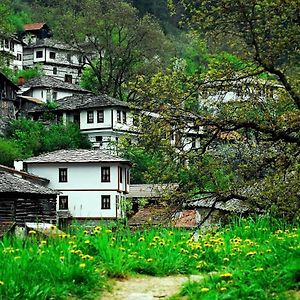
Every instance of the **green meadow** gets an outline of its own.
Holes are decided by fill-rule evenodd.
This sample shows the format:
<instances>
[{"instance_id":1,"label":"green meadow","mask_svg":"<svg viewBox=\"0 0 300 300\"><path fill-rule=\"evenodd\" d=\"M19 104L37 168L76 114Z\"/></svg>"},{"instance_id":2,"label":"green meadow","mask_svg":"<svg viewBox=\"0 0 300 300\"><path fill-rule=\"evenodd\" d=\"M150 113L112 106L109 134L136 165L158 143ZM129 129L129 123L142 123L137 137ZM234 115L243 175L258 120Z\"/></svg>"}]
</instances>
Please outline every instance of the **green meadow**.
<instances>
[{"instance_id":1,"label":"green meadow","mask_svg":"<svg viewBox=\"0 0 300 300\"><path fill-rule=\"evenodd\" d=\"M186 284L178 295L171 299L242 299L296 299L300 286L300 258L299 225L291 225L269 218L256 218L258 219L238 220L216 231L199 234L198 240L194 240L191 231L181 229L149 228L132 231L122 225L112 228L100 226L86 228L76 227L71 233L49 238L39 237L35 231L30 231L28 239L5 237L0 241L0 299L92 299L100 295L102 291L108 288L110 278L125 278L134 274L146 274L156 276L164 276L172 274L204 274L204 279L199 282Z\"/></svg>"}]
</instances>

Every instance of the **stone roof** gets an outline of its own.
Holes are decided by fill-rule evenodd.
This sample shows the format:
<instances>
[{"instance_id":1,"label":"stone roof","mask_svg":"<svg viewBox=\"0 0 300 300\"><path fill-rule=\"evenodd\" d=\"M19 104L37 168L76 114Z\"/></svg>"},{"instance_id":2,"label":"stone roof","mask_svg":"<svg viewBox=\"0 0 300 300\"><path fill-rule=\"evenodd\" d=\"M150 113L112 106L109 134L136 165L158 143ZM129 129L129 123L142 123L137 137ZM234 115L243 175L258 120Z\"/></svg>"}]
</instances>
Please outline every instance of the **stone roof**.
<instances>
[{"instance_id":1,"label":"stone roof","mask_svg":"<svg viewBox=\"0 0 300 300\"><path fill-rule=\"evenodd\" d=\"M242 213L252 210L251 206L245 201L238 199L233 198L225 202L223 202L219 201L215 203L216 199L216 197L208 197L210 198L190 200L192 201L189 202L185 205L191 208L212 208L214 204L215 209L217 209L229 212Z\"/></svg>"},{"instance_id":2,"label":"stone roof","mask_svg":"<svg viewBox=\"0 0 300 300\"><path fill-rule=\"evenodd\" d=\"M0 171L0 194L3 193L16 193L37 194L47 194L52 195L57 194L57 192L50 189L33 183L23 179L15 176L9 173L2 171Z\"/></svg>"},{"instance_id":3,"label":"stone roof","mask_svg":"<svg viewBox=\"0 0 300 300\"><path fill-rule=\"evenodd\" d=\"M91 93L77 85L71 83L65 82L54 77L44 75L46 76L37 77L29 79L22 87L23 88L29 88L44 87L48 88L61 89L80 92Z\"/></svg>"},{"instance_id":4,"label":"stone roof","mask_svg":"<svg viewBox=\"0 0 300 300\"><path fill-rule=\"evenodd\" d=\"M117 163L117 162L126 164L131 165L130 161L110 154L102 150L98 150L76 149L70 150L59 150L39 155L39 156L29 158L23 161L26 163L87 163L94 162L92 163L101 162L110 162Z\"/></svg>"},{"instance_id":5,"label":"stone roof","mask_svg":"<svg viewBox=\"0 0 300 300\"><path fill-rule=\"evenodd\" d=\"M179 184L175 184L169 183L171 184L131 184L129 190L130 191L128 195L127 196L131 198L158 198L162 197L163 194L167 192L171 192L177 189L178 185Z\"/></svg>"},{"instance_id":6,"label":"stone roof","mask_svg":"<svg viewBox=\"0 0 300 300\"><path fill-rule=\"evenodd\" d=\"M78 50L77 50L73 48L69 45L65 44L55 40L52 38L42 38L44 39L39 39L31 43L30 43L26 46L23 48L28 49L39 48L44 47L56 49L65 50L69 52L79 53Z\"/></svg>"},{"instance_id":7,"label":"stone roof","mask_svg":"<svg viewBox=\"0 0 300 300\"><path fill-rule=\"evenodd\" d=\"M81 109L99 108L110 107L120 107L129 108L128 103L118 100L109 96L105 94L100 95L88 94L76 94L78 95L69 96L56 100L57 107L52 111L69 111ZM41 107L37 107L32 110L32 112L38 112L46 109Z\"/></svg>"}]
</instances>

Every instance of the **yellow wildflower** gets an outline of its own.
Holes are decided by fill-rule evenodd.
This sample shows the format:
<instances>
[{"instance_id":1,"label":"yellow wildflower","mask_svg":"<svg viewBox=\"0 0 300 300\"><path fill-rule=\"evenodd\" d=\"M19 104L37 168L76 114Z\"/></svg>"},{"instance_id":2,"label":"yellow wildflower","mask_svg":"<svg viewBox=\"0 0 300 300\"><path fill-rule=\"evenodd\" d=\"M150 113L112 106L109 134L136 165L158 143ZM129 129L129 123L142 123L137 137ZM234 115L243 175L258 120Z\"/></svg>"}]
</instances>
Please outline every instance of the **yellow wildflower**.
<instances>
[{"instance_id":1,"label":"yellow wildflower","mask_svg":"<svg viewBox=\"0 0 300 300\"><path fill-rule=\"evenodd\" d=\"M227 290L227 288L226 287L222 287L221 286L220 291L222 291L222 292Z\"/></svg>"},{"instance_id":2,"label":"yellow wildflower","mask_svg":"<svg viewBox=\"0 0 300 300\"><path fill-rule=\"evenodd\" d=\"M64 256L60 256L60 260L63 261L64 261L65 257Z\"/></svg>"},{"instance_id":3,"label":"yellow wildflower","mask_svg":"<svg viewBox=\"0 0 300 300\"><path fill-rule=\"evenodd\" d=\"M85 240L84 244L85 243L86 244L90 244L90 240Z\"/></svg>"},{"instance_id":4,"label":"yellow wildflower","mask_svg":"<svg viewBox=\"0 0 300 300\"><path fill-rule=\"evenodd\" d=\"M145 238L144 237L140 237L139 240L139 242L141 242L145 240Z\"/></svg>"},{"instance_id":5,"label":"yellow wildflower","mask_svg":"<svg viewBox=\"0 0 300 300\"><path fill-rule=\"evenodd\" d=\"M201 292L208 292L209 290L209 288L203 287L202 289L201 287Z\"/></svg>"},{"instance_id":6,"label":"yellow wildflower","mask_svg":"<svg viewBox=\"0 0 300 300\"><path fill-rule=\"evenodd\" d=\"M35 230L30 230L28 233L33 235L37 233L36 232Z\"/></svg>"},{"instance_id":7,"label":"yellow wildflower","mask_svg":"<svg viewBox=\"0 0 300 300\"><path fill-rule=\"evenodd\" d=\"M4 282L0 280L0 286L4 285Z\"/></svg>"},{"instance_id":8,"label":"yellow wildflower","mask_svg":"<svg viewBox=\"0 0 300 300\"><path fill-rule=\"evenodd\" d=\"M21 258L20 256L17 256L13 259L17 260Z\"/></svg>"},{"instance_id":9,"label":"yellow wildflower","mask_svg":"<svg viewBox=\"0 0 300 300\"><path fill-rule=\"evenodd\" d=\"M57 227L55 225L51 225L50 228L51 230L55 230Z\"/></svg>"},{"instance_id":10,"label":"yellow wildflower","mask_svg":"<svg viewBox=\"0 0 300 300\"><path fill-rule=\"evenodd\" d=\"M254 271L259 272L263 271L264 270L261 266L260 268L255 268Z\"/></svg>"},{"instance_id":11,"label":"yellow wildflower","mask_svg":"<svg viewBox=\"0 0 300 300\"><path fill-rule=\"evenodd\" d=\"M78 266L81 268L85 268L86 266L86 264L84 263L82 263Z\"/></svg>"},{"instance_id":12,"label":"yellow wildflower","mask_svg":"<svg viewBox=\"0 0 300 300\"><path fill-rule=\"evenodd\" d=\"M41 245L45 245L47 242L48 241L43 240L39 243L41 243Z\"/></svg>"},{"instance_id":13,"label":"yellow wildflower","mask_svg":"<svg viewBox=\"0 0 300 300\"><path fill-rule=\"evenodd\" d=\"M223 262L228 262L229 260L229 258L225 257L224 259L223 257Z\"/></svg>"},{"instance_id":14,"label":"yellow wildflower","mask_svg":"<svg viewBox=\"0 0 300 300\"><path fill-rule=\"evenodd\" d=\"M222 274L219 276L223 279L227 279L232 277L233 275L230 273L226 273Z\"/></svg>"},{"instance_id":15,"label":"yellow wildflower","mask_svg":"<svg viewBox=\"0 0 300 300\"><path fill-rule=\"evenodd\" d=\"M253 252L249 252L245 255L248 257L248 256L252 256L256 254L258 252L254 251L251 251Z\"/></svg>"}]
</instances>

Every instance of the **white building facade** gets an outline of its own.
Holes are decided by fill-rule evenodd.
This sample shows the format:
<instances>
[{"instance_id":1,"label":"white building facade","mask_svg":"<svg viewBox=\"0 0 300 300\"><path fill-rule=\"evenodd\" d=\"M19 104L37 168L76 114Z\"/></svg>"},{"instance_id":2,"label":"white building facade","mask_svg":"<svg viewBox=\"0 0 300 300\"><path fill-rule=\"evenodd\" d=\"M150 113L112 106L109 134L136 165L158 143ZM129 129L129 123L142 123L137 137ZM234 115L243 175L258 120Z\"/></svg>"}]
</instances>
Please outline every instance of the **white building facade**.
<instances>
[{"instance_id":1,"label":"white building facade","mask_svg":"<svg viewBox=\"0 0 300 300\"><path fill-rule=\"evenodd\" d=\"M101 150L81 150L60 150L28 159L23 162L23 166L18 161L15 165L16 168L24 168L29 173L46 178L50 180L48 187L59 192L57 204L57 211L68 210L74 219L80 219L91 220L104 219L116 219L124 216L124 201L129 191L130 171L130 162L119 157L113 156Z\"/></svg>"}]
</instances>

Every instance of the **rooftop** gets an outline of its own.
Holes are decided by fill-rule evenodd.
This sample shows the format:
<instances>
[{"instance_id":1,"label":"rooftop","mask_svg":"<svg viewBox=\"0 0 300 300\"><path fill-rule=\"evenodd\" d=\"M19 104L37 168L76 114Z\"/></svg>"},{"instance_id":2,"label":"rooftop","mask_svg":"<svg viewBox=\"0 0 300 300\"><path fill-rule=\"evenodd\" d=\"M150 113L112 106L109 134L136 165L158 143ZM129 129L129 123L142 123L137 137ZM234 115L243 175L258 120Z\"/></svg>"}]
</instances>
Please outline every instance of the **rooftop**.
<instances>
[{"instance_id":1,"label":"rooftop","mask_svg":"<svg viewBox=\"0 0 300 300\"><path fill-rule=\"evenodd\" d=\"M43 87L61 89L75 91L88 93L90 92L86 90L77 85L71 83L65 82L54 77L44 75L46 76L37 77L29 79L22 87L23 88L30 88Z\"/></svg>"},{"instance_id":2,"label":"rooftop","mask_svg":"<svg viewBox=\"0 0 300 300\"><path fill-rule=\"evenodd\" d=\"M171 192L177 189L179 184L175 184L171 183L169 184L131 184L130 187L128 197L133 198L160 198L165 193Z\"/></svg>"},{"instance_id":3,"label":"rooftop","mask_svg":"<svg viewBox=\"0 0 300 300\"><path fill-rule=\"evenodd\" d=\"M7 172L1 171L0 172L0 193L16 193L37 194L48 194L52 195L57 194L57 192L43 186L32 183L31 182L24 179L18 177Z\"/></svg>"},{"instance_id":4,"label":"rooftop","mask_svg":"<svg viewBox=\"0 0 300 300\"><path fill-rule=\"evenodd\" d=\"M100 95L88 94L76 94L78 95L69 96L56 100L57 107L53 111L69 111L81 109L97 108L106 107L122 107L129 108L128 103L118 100L109 96L105 94ZM31 111L34 112L43 111L46 109L41 107L37 107Z\"/></svg>"},{"instance_id":5,"label":"rooftop","mask_svg":"<svg viewBox=\"0 0 300 300\"><path fill-rule=\"evenodd\" d=\"M40 22L42 23L35 23L25 24L23 27L25 31L39 30L43 28L44 25L45 27L46 23Z\"/></svg>"},{"instance_id":6,"label":"rooftop","mask_svg":"<svg viewBox=\"0 0 300 300\"><path fill-rule=\"evenodd\" d=\"M39 156L29 158L23 161L26 163L81 163L112 162L117 163L115 162L124 163L130 165L130 161L110 154L102 150L98 150L76 149L70 150L59 150L39 155Z\"/></svg>"}]
</instances>

